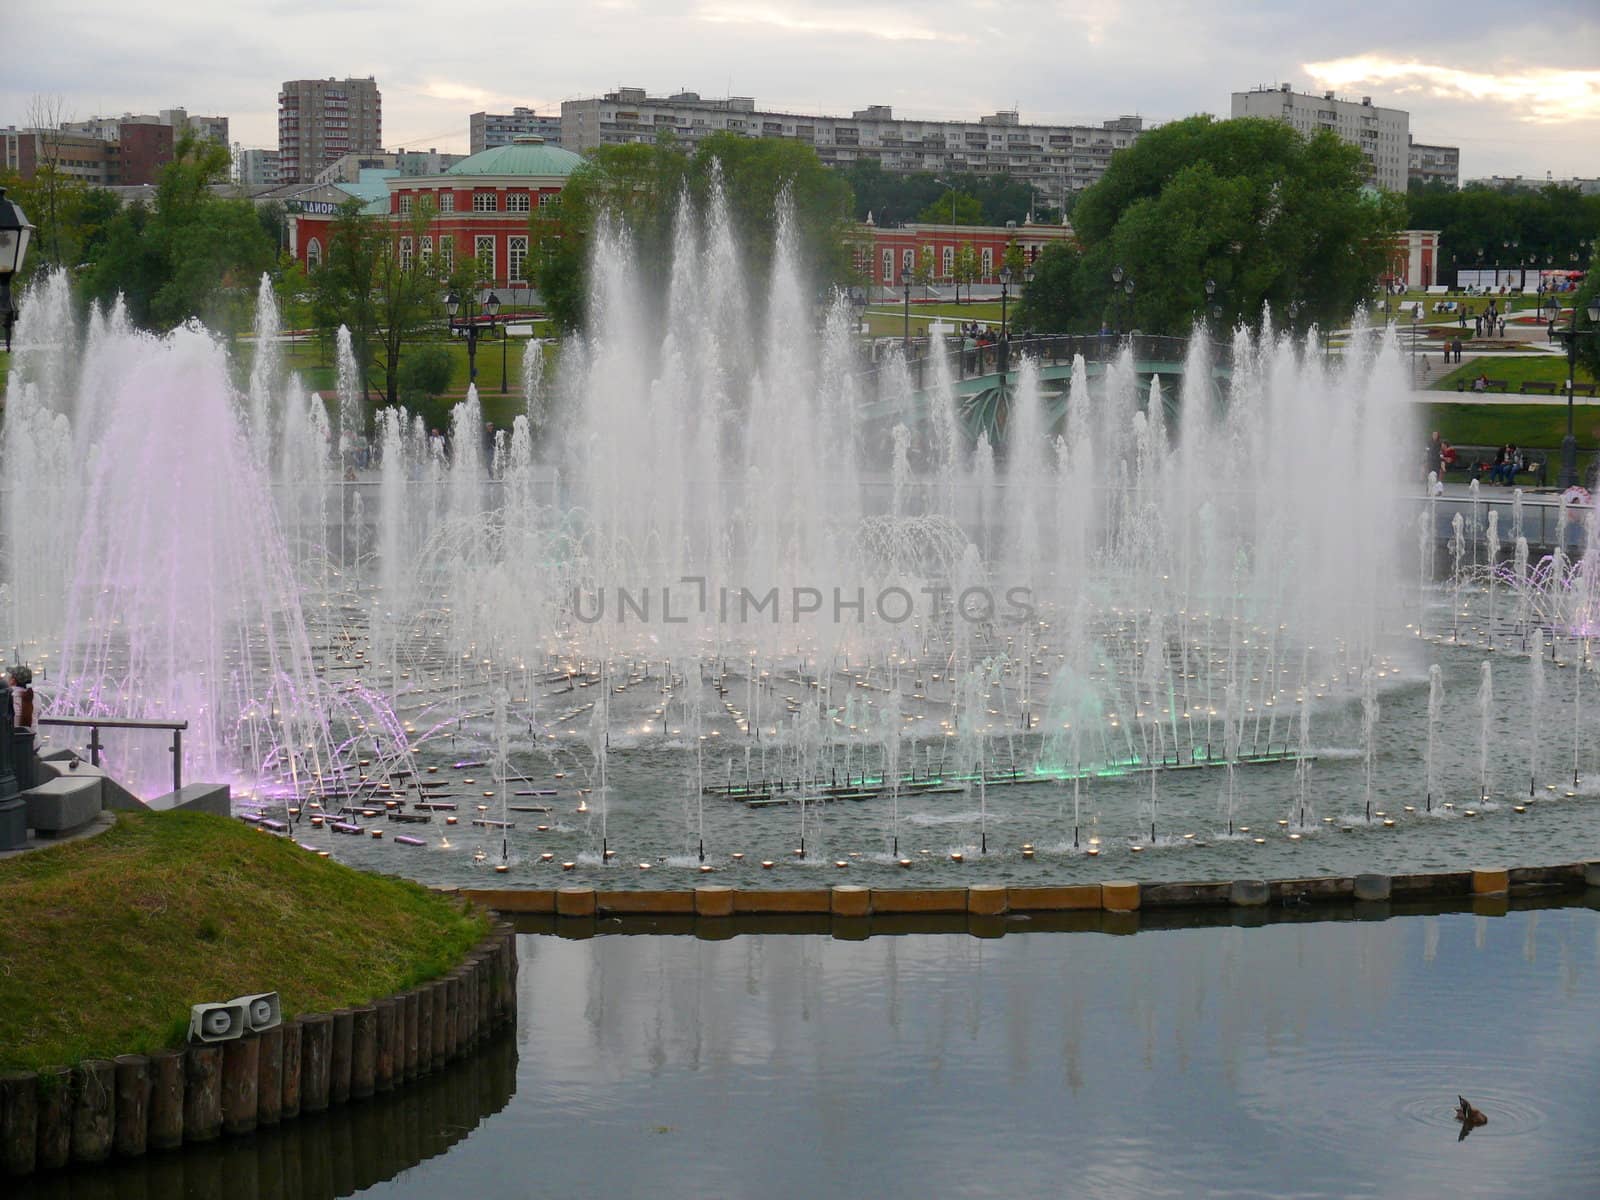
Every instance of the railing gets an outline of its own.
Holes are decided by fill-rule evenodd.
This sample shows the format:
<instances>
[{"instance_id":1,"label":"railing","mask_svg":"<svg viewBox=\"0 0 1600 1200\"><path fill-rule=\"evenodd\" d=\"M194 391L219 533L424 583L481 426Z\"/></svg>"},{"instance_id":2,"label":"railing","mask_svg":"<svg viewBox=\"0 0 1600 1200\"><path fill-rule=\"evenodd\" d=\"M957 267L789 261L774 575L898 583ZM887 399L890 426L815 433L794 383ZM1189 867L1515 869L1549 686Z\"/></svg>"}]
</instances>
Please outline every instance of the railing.
<instances>
[{"instance_id":1,"label":"railing","mask_svg":"<svg viewBox=\"0 0 1600 1200\"><path fill-rule=\"evenodd\" d=\"M951 376L958 381L1015 370L1023 356L1033 358L1043 365L1070 365L1079 354L1089 363L1115 362L1126 346L1131 347L1134 363L1155 361L1184 363L1188 355L1191 339L1161 335L1136 334L1119 336L1108 334L1029 336L965 348L957 338L946 339L941 356L948 362ZM919 338L909 343L907 365L919 391L929 383L927 367L933 360L931 339ZM1212 340L1210 351L1212 366L1224 369L1231 367L1232 345ZM884 360L869 364L863 374L870 378L889 366Z\"/></svg>"},{"instance_id":2,"label":"railing","mask_svg":"<svg viewBox=\"0 0 1600 1200\"><path fill-rule=\"evenodd\" d=\"M91 765L100 766L100 729L164 729L172 732L173 778L173 791L182 789L182 733L188 726L188 721L170 721L104 717L81 718L67 717L40 717L37 723L41 725L90 728L89 748Z\"/></svg>"}]
</instances>

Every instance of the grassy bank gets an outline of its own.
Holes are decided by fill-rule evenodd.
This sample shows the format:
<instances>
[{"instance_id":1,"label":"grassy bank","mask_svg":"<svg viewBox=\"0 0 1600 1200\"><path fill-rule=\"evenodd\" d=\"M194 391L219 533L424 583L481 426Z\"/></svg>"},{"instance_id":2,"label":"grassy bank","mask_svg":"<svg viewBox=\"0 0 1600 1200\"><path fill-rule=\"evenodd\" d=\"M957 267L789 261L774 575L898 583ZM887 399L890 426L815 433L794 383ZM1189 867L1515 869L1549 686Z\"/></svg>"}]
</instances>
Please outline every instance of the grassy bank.
<instances>
[{"instance_id":1,"label":"grassy bank","mask_svg":"<svg viewBox=\"0 0 1600 1200\"><path fill-rule=\"evenodd\" d=\"M275 989L281 993L285 1015L360 1004L407 988L448 971L487 930L486 921L449 899L409 882L357 872L233 820L200 814L123 815L105 835L0 862L0 1069L27 1068L153 1050L184 1041L190 1005Z\"/></svg>"},{"instance_id":2,"label":"grassy bank","mask_svg":"<svg viewBox=\"0 0 1600 1200\"><path fill-rule=\"evenodd\" d=\"M1431 384L1432 390L1455 391L1461 389L1470 390L1475 379L1481 374L1490 379L1506 381L1513 390L1530 381L1564 384L1568 373L1568 363L1564 357L1543 354L1536 356L1484 356L1465 362ZM1594 376L1580 365L1577 369L1576 381L1580 383L1594 383Z\"/></svg>"}]
</instances>

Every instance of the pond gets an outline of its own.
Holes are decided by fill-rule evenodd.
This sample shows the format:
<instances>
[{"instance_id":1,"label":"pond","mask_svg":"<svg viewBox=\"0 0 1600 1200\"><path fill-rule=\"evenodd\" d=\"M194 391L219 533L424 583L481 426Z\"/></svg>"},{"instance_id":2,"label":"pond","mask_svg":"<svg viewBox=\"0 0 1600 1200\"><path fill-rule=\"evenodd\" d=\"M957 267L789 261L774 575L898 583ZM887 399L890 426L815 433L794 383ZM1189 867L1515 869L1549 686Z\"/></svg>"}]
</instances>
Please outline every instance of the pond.
<instances>
[{"instance_id":1,"label":"pond","mask_svg":"<svg viewBox=\"0 0 1600 1200\"><path fill-rule=\"evenodd\" d=\"M1461 1193L1555 1198L1591 1194L1600 1175L1593 1082L1600 1077L1600 898L1585 906L1521 908L1501 917L1455 912L1356 922L1282 918L1274 924L1144 931L1132 937L1034 931L1014 918L999 939L933 932L846 940L821 934L753 933L716 941L687 936L604 936L522 936L519 1032L420 1089L262 1136L131 1166L36 1183L23 1196L75 1195L91 1179L105 1196L173 1194L156 1181L176 1169L187 1196L524 1197L528 1196L809 1197L832 1195L1407 1196ZM1463 1094L1489 1118L1462 1141L1451 1112Z\"/></svg>"}]
</instances>

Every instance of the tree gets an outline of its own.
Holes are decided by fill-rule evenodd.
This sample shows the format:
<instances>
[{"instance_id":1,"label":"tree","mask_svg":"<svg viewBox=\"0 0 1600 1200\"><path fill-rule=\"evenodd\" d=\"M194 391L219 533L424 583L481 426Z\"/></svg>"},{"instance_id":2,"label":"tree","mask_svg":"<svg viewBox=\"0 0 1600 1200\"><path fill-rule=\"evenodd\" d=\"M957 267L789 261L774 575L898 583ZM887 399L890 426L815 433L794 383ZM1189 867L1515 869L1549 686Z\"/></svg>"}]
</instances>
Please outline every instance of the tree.
<instances>
[{"instance_id":1,"label":"tree","mask_svg":"<svg viewBox=\"0 0 1600 1200\"><path fill-rule=\"evenodd\" d=\"M1077 202L1072 219L1083 250L1070 269L1057 262L1051 287L1029 290L1018 319L1036 328L1093 330L1116 309L1111 271L1119 265L1135 286L1126 318L1130 326L1149 332L1184 334L1206 312L1205 280L1214 278L1226 319L1258 319L1265 303L1281 314L1298 301L1303 321L1339 322L1371 294L1387 263L1390 241L1403 216L1403 200L1365 187L1365 160L1360 150L1323 131L1307 139L1282 122L1250 118L1222 121L1203 116L1174 122L1149 133L1112 160L1104 176Z\"/></svg>"},{"instance_id":2,"label":"tree","mask_svg":"<svg viewBox=\"0 0 1600 1200\"><path fill-rule=\"evenodd\" d=\"M329 229L327 253L323 265L311 275L313 320L318 328L331 331L342 325L347 329L357 366L362 394L366 396L369 390L369 369L373 362L378 326L376 294L380 257L388 253L387 241L362 213L362 202L354 198L342 204Z\"/></svg>"},{"instance_id":3,"label":"tree","mask_svg":"<svg viewBox=\"0 0 1600 1200\"><path fill-rule=\"evenodd\" d=\"M1013 237L1008 242L1002 254L1002 268L1010 270L1012 281L1020 286L1027 267L1027 262L1021 247Z\"/></svg>"},{"instance_id":4,"label":"tree","mask_svg":"<svg viewBox=\"0 0 1600 1200\"><path fill-rule=\"evenodd\" d=\"M780 196L791 206L802 258L817 287L848 282L853 276L850 245L850 192L842 177L824 167L809 146L776 139L751 139L723 132L704 139L692 153L670 138L647 144L602 146L569 178L558 207L530 218L530 235L537 252L537 284L555 321L568 328L582 326L589 253L603 216L625 227L633 241L633 273L658 297L669 279L675 221L683 198L701 211L720 182L753 297L762 295L770 273Z\"/></svg>"},{"instance_id":5,"label":"tree","mask_svg":"<svg viewBox=\"0 0 1600 1200\"><path fill-rule=\"evenodd\" d=\"M313 277L313 313L318 325L331 330L343 324L349 332L364 397L369 394L372 368L379 367L383 373L385 401L390 407L399 404L400 368L406 344L437 317L441 289L436 261L403 250L400 238L408 238L411 247L419 247L436 214L429 203L416 205L404 230L396 230L386 217L364 214L360 200L352 200L343 205L330 230L327 263Z\"/></svg>"},{"instance_id":6,"label":"tree","mask_svg":"<svg viewBox=\"0 0 1600 1200\"><path fill-rule=\"evenodd\" d=\"M938 276L935 251L932 245L924 245L919 252L914 273L914 281L920 286L925 288L931 286Z\"/></svg>"},{"instance_id":7,"label":"tree","mask_svg":"<svg viewBox=\"0 0 1600 1200\"><path fill-rule=\"evenodd\" d=\"M916 216L918 223L977 226L985 223L982 203L977 197L957 192L952 192L945 197L931 203Z\"/></svg>"},{"instance_id":8,"label":"tree","mask_svg":"<svg viewBox=\"0 0 1600 1200\"><path fill-rule=\"evenodd\" d=\"M958 247L955 259L955 282L957 294L956 301L960 304L960 287L965 284L968 289L968 298L970 302L970 286L981 277L981 262L977 249L969 242Z\"/></svg>"},{"instance_id":9,"label":"tree","mask_svg":"<svg viewBox=\"0 0 1600 1200\"><path fill-rule=\"evenodd\" d=\"M1481 267L1527 267L1529 288L1536 287L1539 269L1573 269L1589 258L1584 245L1600 233L1600 196L1584 196L1577 188L1553 185L1499 189L1472 184L1458 191L1440 183L1414 187L1406 196L1406 228L1439 230L1441 251L1438 272L1439 282L1451 281L1456 271Z\"/></svg>"},{"instance_id":10,"label":"tree","mask_svg":"<svg viewBox=\"0 0 1600 1200\"><path fill-rule=\"evenodd\" d=\"M1577 360L1590 374L1592 379L1600 379L1600 327L1589 321L1587 311L1588 305L1600 302L1600 246L1597 246L1588 264L1585 280L1571 300L1579 334L1577 341Z\"/></svg>"},{"instance_id":11,"label":"tree","mask_svg":"<svg viewBox=\"0 0 1600 1200\"><path fill-rule=\"evenodd\" d=\"M398 405L400 364L405 343L437 318L440 302L440 278L436 263L421 256L418 250L436 215L431 201L426 199L414 206L406 231L397 234L383 217L375 219L385 239L384 252L378 256L376 283L379 342L382 351L386 401L391 408ZM408 238L411 251L404 251L398 243L400 237Z\"/></svg>"},{"instance_id":12,"label":"tree","mask_svg":"<svg viewBox=\"0 0 1600 1200\"><path fill-rule=\"evenodd\" d=\"M168 328L194 317L232 334L248 323L254 281L275 262L275 250L251 202L216 195L210 187L225 178L231 165L226 147L185 134L176 146L174 159L162 168L153 203L126 205L105 224L103 236L93 240L94 256L81 281L87 296L108 303L123 294L131 319L145 327Z\"/></svg>"},{"instance_id":13,"label":"tree","mask_svg":"<svg viewBox=\"0 0 1600 1200\"><path fill-rule=\"evenodd\" d=\"M54 269L73 261L64 254L70 251L70 241L65 235L72 209L85 185L65 172L61 166L63 139L62 126L66 119L65 103L61 97L36 94L29 100L27 127L34 137L36 158L32 189L41 251L39 268Z\"/></svg>"},{"instance_id":14,"label":"tree","mask_svg":"<svg viewBox=\"0 0 1600 1200\"><path fill-rule=\"evenodd\" d=\"M1003 173L986 177L960 173L941 176L923 172L905 174L885 171L877 160L863 159L839 170L850 186L855 197L854 218L863 222L870 213L877 225L890 226L913 221L925 223L948 223L952 187L957 193L957 224L1003 226L1010 220L1022 224L1031 217L1039 223L1059 223L1061 210L1041 205L1031 183ZM977 214L970 219L963 219L962 196L978 201Z\"/></svg>"},{"instance_id":15,"label":"tree","mask_svg":"<svg viewBox=\"0 0 1600 1200\"><path fill-rule=\"evenodd\" d=\"M1087 310L1077 291L1078 275L1081 255L1079 249L1071 245L1055 244L1046 247L1033 264L1035 279L1026 285L1016 312L1016 322L1026 328L1057 330L1084 326L1084 321L1076 319Z\"/></svg>"}]
</instances>

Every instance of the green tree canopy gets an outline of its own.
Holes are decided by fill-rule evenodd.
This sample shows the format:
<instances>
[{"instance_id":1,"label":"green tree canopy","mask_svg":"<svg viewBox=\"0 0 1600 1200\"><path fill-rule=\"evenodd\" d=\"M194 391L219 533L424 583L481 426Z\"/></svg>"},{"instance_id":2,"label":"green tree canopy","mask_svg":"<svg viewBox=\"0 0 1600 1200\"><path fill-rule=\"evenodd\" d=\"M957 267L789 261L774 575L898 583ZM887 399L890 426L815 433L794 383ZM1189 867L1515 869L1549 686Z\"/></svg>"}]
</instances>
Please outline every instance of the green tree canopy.
<instances>
[{"instance_id":1,"label":"green tree canopy","mask_svg":"<svg viewBox=\"0 0 1600 1200\"><path fill-rule=\"evenodd\" d=\"M916 216L917 223L977 226L985 223L982 203L977 197L958 192L948 192L945 196L932 202Z\"/></svg>"},{"instance_id":2,"label":"green tree canopy","mask_svg":"<svg viewBox=\"0 0 1600 1200\"><path fill-rule=\"evenodd\" d=\"M1004 174L981 176L959 173L939 176L923 172L905 174L885 171L876 159L861 159L839 170L849 184L855 197L854 218L863 222L870 213L877 225L895 225L909 222L948 223L951 189L978 202L978 213L974 220L961 219L961 202L958 198L958 224L1004 225L1010 220L1022 225L1031 214L1038 223L1059 223L1061 210L1044 204L1030 183Z\"/></svg>"},{"instance_id":3,"label":"green tree canopy","mask_svg":"<svg viewBox=\"0 0 1600 1200\"><path fill-rule=\"evenodd\" d=\"M94 255L81 279L85 295L109 304L120 292L134 321L150 328L168 328L194 316L231 334L248 322L256 279L275 262L276 247L263 220L250 201L218 196L210 186L226 179L231 164L226 147L185 134L178 144L173 161L163 166L153 203L126 205L106 222L102 235L89 240Z\"/></svg>"},{"instance_id":4,"label":"green tree canopy","mask_svg":"<svg viewBox=\"0 0 1600 1200\"><path fill-rule=\"evenodd\" d=\"M362 393L366 396L373 367L382 370L386 404L399 404L402 360L406 344L438 317L442 295L438 263L415 252L408 256L400 250L399 237L409 237L411 246L418 248L435 215L431 203L416 205L404 230L396 231L385 218L365 215L358 199L344 203L330 229L327 260L312 276L314 321L328 331L343 325L350 331L352 347L360 372Z\"/></svg>"},{"instance_id":5,"label":"green tree canopy","mask_svg":"<svg viewBox=\"0 0 1600 1200\"><path fill-rule=\"evenodd\" d=\"M780 196L787 195L793 207L804 262L818 285L846 282L852 274L849 239L850 191L842 176L825 168L809 146L778 139L752 139L722 132L706 138L692 152L669 137L655 143L599 147L571 177L554 212L532 217L536 280L554 318L566 328L582 324L585 280L593 235L603 213L625 224L635 242L635 270L642 284L660 288L668 277L674 225L681 197L703 209L719 171L732 225L741 244L753 295L760 295L770 270Z\"/></svg>"},{"instance_id":6,"label":"green tree canopy","mask_svg":"<svg viewBox=\"0 0 1600 1200\"><path fill-rule=\"evenodd\" d=\"M1589 259L1589 250L1600 235L1600 196L1585 196L1576 188L1549 184L1536 188L1495 189L1473 184L1459 190L1436 184L1414 187L1406 196L1406 227L1440 231L1441 258L1439 272L1442 282L1450 282L1456 270L1484 267L1508 269L1527 266L1530 288L1536 285L1535 269L1580 269Z\"/></svg>"},{"instance_id":7,"label":"green tree canopy","mask_svg":"<svg viewBox=\"0 0 1600 1200\"><path fill-rule=\"evenodd\" d=\"M1038 266L1035 287L1025 296L1018 320L1040 330L1093 330L1126 303L1125 325L1148 332L1185 334L1206 309L1205 281L1214 280L1225 321L1257 319L1265 303L1280 315L1296 303L1301 323L1342 321L1358 303L1369 297L1388 260L1388 238L1401 225L1401 199L1366 188L1364 155L1325 131L1308 139L1281 122L1251 118L1221 121L1203 115L1162 126L1114 157L1101 180L1082 195L1072 214L1081 249L1050 251ZM1135 286L1131 298L1113 296L1113 268L1120 266Z\"/></svg>"},{"instance_id":8,"label":"green tree canopy","mask_svg":"<svg viewBox=\"0 0 1600 1200\"><path fill-rule=\"evenodd\" d=\"M1586 306L1600 302L1600 248L1596 248L1587 264L1587 276L1575 296L1569 293L1564 300L1572 305L1579 335L1577 341L1577 358L1595 379L1600 379L1600 326L1589 321Z\"/></svg>"}]
</instances>

